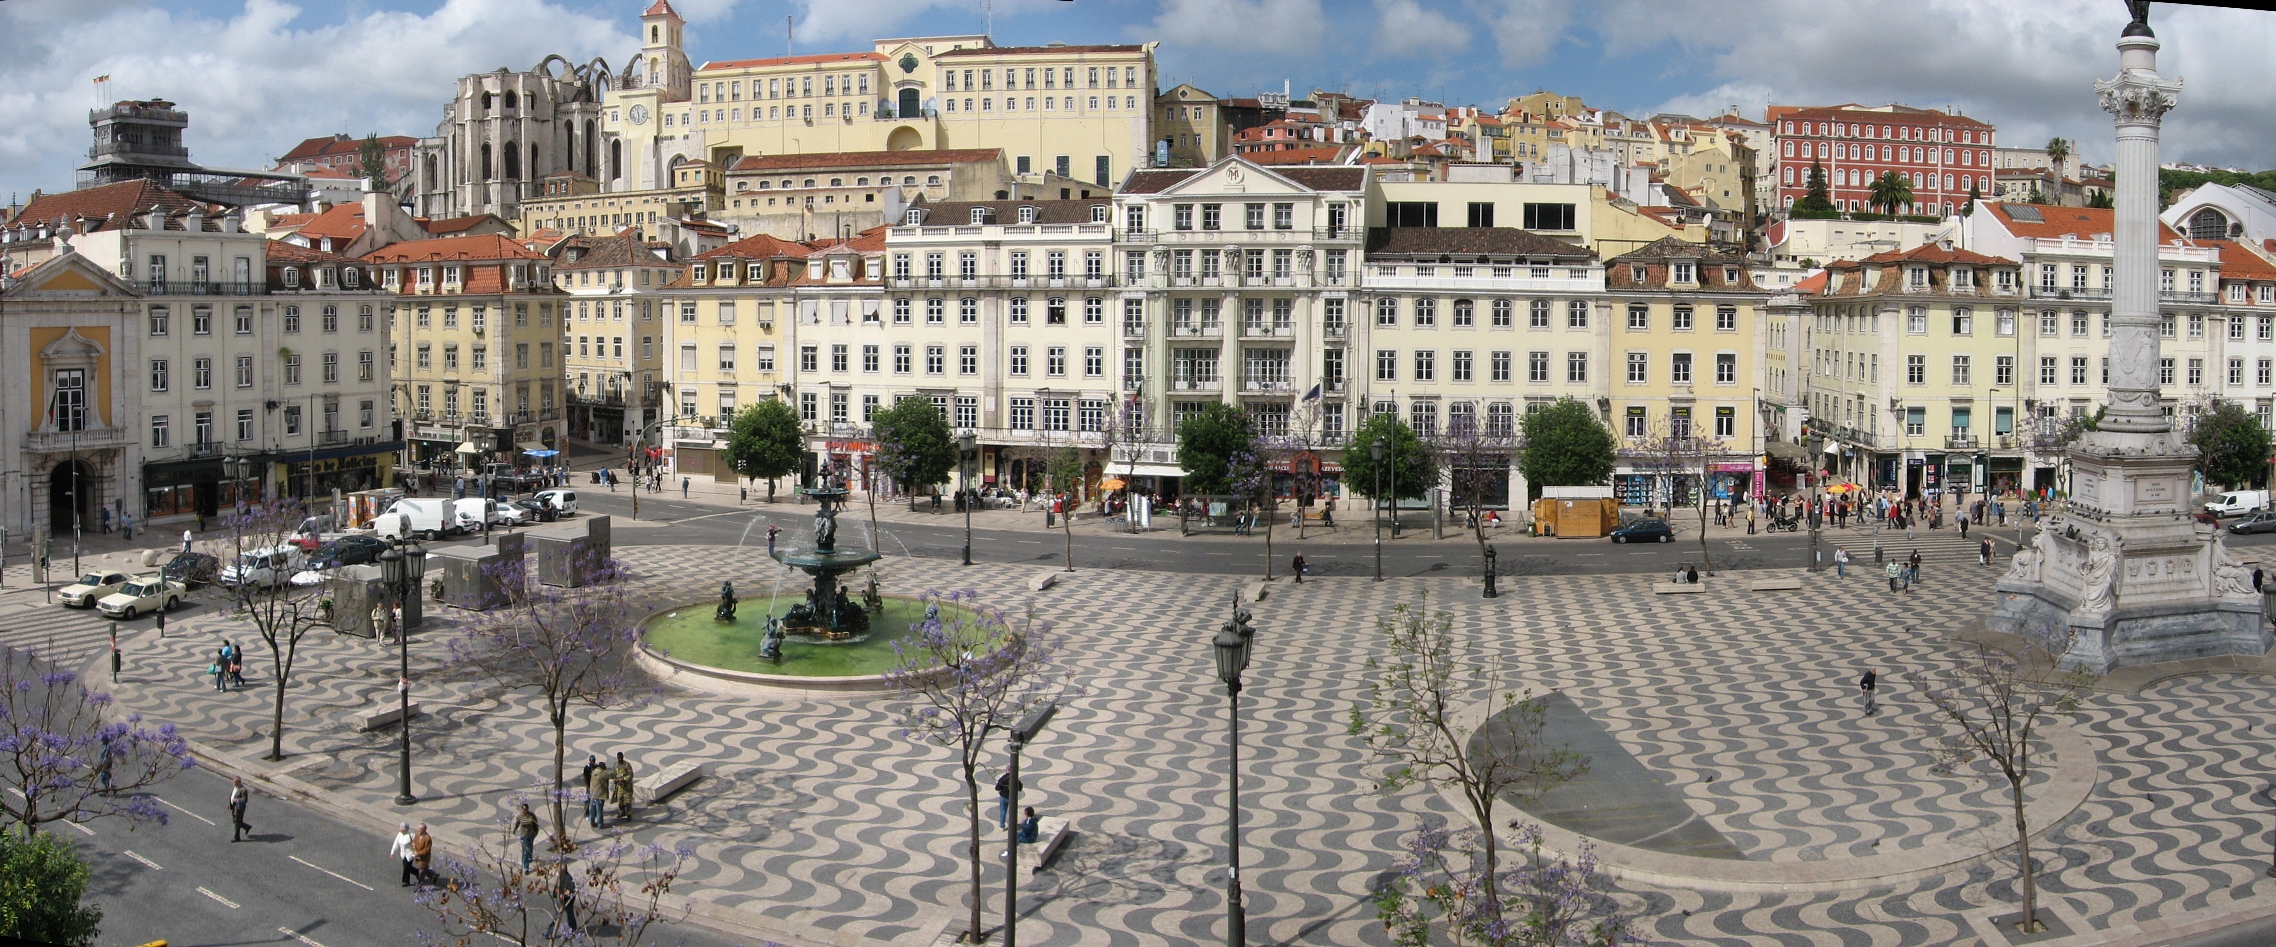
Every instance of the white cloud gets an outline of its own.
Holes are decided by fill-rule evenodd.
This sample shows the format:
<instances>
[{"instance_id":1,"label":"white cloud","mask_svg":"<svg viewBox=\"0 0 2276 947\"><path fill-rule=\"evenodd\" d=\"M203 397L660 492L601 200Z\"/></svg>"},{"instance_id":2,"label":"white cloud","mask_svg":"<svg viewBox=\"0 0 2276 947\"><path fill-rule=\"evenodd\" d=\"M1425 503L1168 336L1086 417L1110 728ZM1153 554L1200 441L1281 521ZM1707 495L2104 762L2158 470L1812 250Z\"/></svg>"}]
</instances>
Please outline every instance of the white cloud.
<instances>
[{"instance_id":1,"label":"white cloud","mask_svg":"<svg viewBox=\"0 0 2276 947\"><path fill-rule=\"evenodd\" d=\"M742 4L744 0L672 0L672 8L691 24L699 24L713 22L728 18Z\"/></svg>"},{"instance_id":2,"label":"white cloud","mask_svg":"<svg viewBox=\"0 0 2276 947\"><path fill-rule=\"evenodd\" d=\"M2121 5L2093 0L1929 1L1897 15L1869 4L1829 4L1814 0L1764 0L1745 16L1729 16L1727 5L1713 0L1612 0L1603 9L1599 30L1612 56L1672 48L1702 64L1688 73L1710 89L1673 96L1662 107L1695 114L1719 112L1734 101L1759 118L1761 104L1900 103L1922 107L1953 108L1997 125L2002 143L2035 146L2057 136L2076 140L2089 162L2113 158L2112 128L2098 104L2090 82L2116 74L2115 42L2126 18ZM2265 90L2276 83L2276 65L2264 52L2276 42L2276 17L2257 11L2164 5L2152 17L2161 42L2160 72L2189 78L2178 108L2167 116L2161 153L2165 159L2237 165L2256 169L2276 165L2276 138L2265 119Z\"/></svg>"},{"instance_id":3,"label":"white cloud","mask_svg":"<svg viewBox=\"0 0 2276 947\"><path fill-rule=\"evenodd\" d=\"M1469 30L1436 11L1423 8L1417 0L1375 0L1378 17L1374 49L1378 55L1401 57L1433 52L1449 53L1468 47Z\"/></svg>"},{"instance_id":4,"label":"white cloud","mask_svg":"<svg viewBox=\"0 0 2276 947\"><path fill-rule=\"evenodd\" d=\"M1150 25L1150 35L1160 39L1166 47L1233 50L1252 56L1317 56L1324 52L1326 18L1319 0L1163 0L1162 11Z\"/></svg>"},{"instance_id":5,"label":"white cloud","mask_svg":"<svg viewBox=\"0 0 2276 947\"><path fill-rule=\"evenodd\" d=\"M1486 23L1493 36L1505 67L1515 69L1537 66L1549 59L1556 44L1563 39L1571 20L1570 0L1471 0L1471 7ZM1741 18L1725 12L1724 17L1735 19Z\"/></svg>"},{"instance_id":6,"label":"white cloud","mask_svg":"<svg viewBox=\"0 0 2276 947\"><path fill-rule=\"evenodd\" d=\"M191 160L218 167L263 168L301 139L335 132L431 136L460 76L499 68L528 69L552 52L581 63L602 56L614 67L639 46L626 24L575 13L544 0L448 0L428 15L373 11L322 27L297 27L303 8L274 0L248 0L226 20L132 3L0 4L0 192L69 189L89 138L86 110L98 104L89 80L108 73L111 99L167 98L189 111Z\"/></svg>"}]
</instances>

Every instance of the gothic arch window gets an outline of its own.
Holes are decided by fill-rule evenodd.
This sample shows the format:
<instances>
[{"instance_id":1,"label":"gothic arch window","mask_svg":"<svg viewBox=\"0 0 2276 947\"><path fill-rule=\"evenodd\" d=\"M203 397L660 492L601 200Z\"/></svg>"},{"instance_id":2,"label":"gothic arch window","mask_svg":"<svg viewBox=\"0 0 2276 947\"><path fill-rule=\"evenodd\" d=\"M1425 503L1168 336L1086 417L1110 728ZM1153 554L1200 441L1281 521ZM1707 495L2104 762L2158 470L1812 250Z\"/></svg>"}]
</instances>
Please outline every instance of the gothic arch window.
<instances>
[{"instance_id":1,"label":"gothic arch window","mask_svg":"<svg viewBox=\"0 0 2276 947\"><path fill-rule=\"evenodd\" d=\"M2227 239L2229 235L2229 222L2225 214L2215 208L2205 207L2189 217L2187 227L2189 237L2193 240L2212 239Z\"/></svg>"},{"instance_id":2,"label":"gothic arch window","mask_svg":"<svg viewBox=\"0 0 2276 947\"><path fill-rule=\"evenodd\" d=\"M430 189L442 186L443 182L439 173L438 159L435 155L430 154L425 157L425 173L424 187Z\"/></svg>"},{"instance_id":3,"label":"gothic arch window","mask_svg":"<svg viewBox=\"0 0 2276 947\"><path fill-rule=\"evenodd\" d=\"M577 144L576 124L574 120L564 123L565 143L565 156L568 163L568 170L573 171L577 169L576 158L578 153Z\"/></svg>"},{"instance_id":4,"label":"gothic arch window","mask_svg":"<svg viewBox=\"0 0 2276 947\"><path fill-rule=\"evenodd\" d=\"M519 180L521 176L520 149L516 143L508 142L502 148L504 177L509 180Z\"/></svg>"},{"instance_id":5,"label":"gothic arch window","mask_svg":"<svg viewBox=\"0 0 2276 947\"><path fill-rule=\"evenodd\" d=\"M584 133L585 139L585 147L584 162L589 174L597 169L598 163L596 159L597 151L595 139L596 123L589 118L585 123Z\"/></svg>"},{"instance_id":6,"label":"gothic arch window","mask_svg":"<svg viewBox=\"0 0 2276 947\"><path fill-rule=\"evenodd\" d=\"M532 177L542 177L542 167L539 160L539 147L537 143L533 142L529 144L527 169Z\"/></svg>"},{"instance_id":7,"label":"gothic arch window","mask_svg":"<svg viewBox=\"0 0 2276 947\"><path fill-rule=\"evenodd\" d=\"M492 148L489 143L485 142L480 145L480 178L485 181L493 178L492 159Z\"/></svg>"},{"instance_id":8,"label":"gothic arch window","mask_svg":"<svg viewBox=\"0 0 2276 947\"><path fill-rule=\"evenodd\" d=\"M609 148L609 178L614 179L623 177L622 164L622 140L612 139Z\"/></svg>"},{"instance_id":9,"label":"gothic arch window","mask_svg":"<svg viewBox=\"0 0 2276 947\"><path fill-rule=\"evenodd\" d=\"M509 90L504 93L504 108L509 111L517 110L518 105L518 97L516 91Z\"/></svg>"}]
</instances>

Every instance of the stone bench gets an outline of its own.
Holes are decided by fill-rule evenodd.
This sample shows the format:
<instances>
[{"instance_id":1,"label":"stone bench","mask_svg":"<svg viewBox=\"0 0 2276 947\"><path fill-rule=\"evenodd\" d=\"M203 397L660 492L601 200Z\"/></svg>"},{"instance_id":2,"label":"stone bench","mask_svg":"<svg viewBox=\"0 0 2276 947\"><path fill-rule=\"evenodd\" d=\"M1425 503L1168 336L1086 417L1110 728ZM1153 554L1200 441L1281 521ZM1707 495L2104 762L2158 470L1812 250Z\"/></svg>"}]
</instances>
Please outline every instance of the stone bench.
<instances>
[{"instance_id":1,"label":"stone bench","mask_svg":"<svg viewBox=\"0 0 2276 947\"><path fill-rule=\"evenodd\" d=\"M1020 864L1030 869L1031 873L1041 869L1067 841L1072 834L1070 824L1066 819L1053 817L1038 817L1037 841L1017 846Z\"/></svg>"},{"instance_id":2,"label":"stone bench","mask_svg":"<svg viewBox=\"0 0 2276 947\"><path fill-rule=\"evenodd\" d=\"M1750 583L1749 589L1756 592L1769 591L1798 590L1802 587L1802 580L1798 577L1783 577L1758 579Z\"/></svg>"},{"instance_id":3,"label":"stone bench","mask_svg":"<svg viewBox=\"0 0 2276 947\"><path fill-rule=\"evenodd\" d=\"M1653 585L1654 594L1699 594L1705 591L1705 583L1690 583L1658 582Z\"/></svg>"},{"instance_id":4,"label":"stone bench","mask_svg":"<svg viewBox=\"0 0 2276 947\"><path fill-rule=\"evenodd\" d=\"M1031 592L1039 592L1052 588L1056 583L1061 572L1056 571L1043 571L1029 576L1028 587Z\"/></svg>"},{"instance_id":5,"label":"stone bench","mask_svg":"<svg viewBox=\"0 0 2276 947\"><path fill-rule=\"evenodd\" d=\"M398 700L389 700L384 703L359 712L352 718L356 725L355 729L361 732L374 731L403 721L405 709ZM416 701L411 701L408 706L409 715L414 717L420 715L420 704Z\"/></svg>"},{"instance_id":6,"label":"stone bench","mask_svg":"<svg viewBox=\"0 0 2276 947\"><path fill-rule=\"evenodd\" d=\"M640 805L654 805L706 775L706 763L691 760L681 762L636 780L635 798Z\"/></svg>"}]
</instances>

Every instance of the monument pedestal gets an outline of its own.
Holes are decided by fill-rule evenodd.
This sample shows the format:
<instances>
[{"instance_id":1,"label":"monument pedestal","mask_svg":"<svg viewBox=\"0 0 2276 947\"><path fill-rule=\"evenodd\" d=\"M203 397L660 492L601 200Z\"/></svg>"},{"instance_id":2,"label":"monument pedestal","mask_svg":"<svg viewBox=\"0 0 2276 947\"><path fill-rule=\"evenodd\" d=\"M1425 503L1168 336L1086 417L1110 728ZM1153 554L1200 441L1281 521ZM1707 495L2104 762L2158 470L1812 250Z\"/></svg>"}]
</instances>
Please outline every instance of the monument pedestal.
<instances>
[{"instance_id":1,"label":"monument pedestal","mask_svg":"<svg viewBox=\"0 0 2276 947\"><path fill-rule=\"evenodd\" d=\"M2070 451L2073 490L2068 511L2050 518L2029 548L2017 551L2011 570L1997 583L1998 603L1984 622L1989 630L2017 635L2062 658L2062 665L2096 671L2218 655L2265 655L2272 642L2247 570L2228 556L2219 530L2195 522L2188 501L2195 450L2170 432L2104 431L2087 433Z\"/></svg>"}]
</instances>

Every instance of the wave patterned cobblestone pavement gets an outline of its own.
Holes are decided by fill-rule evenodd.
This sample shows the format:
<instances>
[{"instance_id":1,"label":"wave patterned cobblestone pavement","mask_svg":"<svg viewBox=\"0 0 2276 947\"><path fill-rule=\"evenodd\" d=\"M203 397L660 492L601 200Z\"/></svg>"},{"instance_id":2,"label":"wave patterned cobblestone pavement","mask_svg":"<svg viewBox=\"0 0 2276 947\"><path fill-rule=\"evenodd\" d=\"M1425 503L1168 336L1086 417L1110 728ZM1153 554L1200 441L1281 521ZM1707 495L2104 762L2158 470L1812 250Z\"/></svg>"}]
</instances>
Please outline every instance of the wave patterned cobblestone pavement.
<instances>
[{"instance_id":1,"label":"wave patterned cobblestone pavement","mask_svg":"<svg viewBox=\"0 0 2276 947\"><path fill-rule=\"evenodd\" d=\"M1799 592L1747 593L1738 579L1680 599L1652 595L1650 575L1509 578L1500 599L1478 599L1474 579L1278 581L1256 610L1259 638L1243 701L1243 807L1251 937L1260 942L1331 945L1385 943L1367 892L1391 868L1400 837L1423 815L1461 818L1432 792L1374 793L1375 769L1346 725L1360 699L1376 616L1421 594L1454 614L1523 681L1558 687L1749 858L1777 863L1860 858L1943 840L2003 845L2002 786L1982 773L1929 773L1924 707L1910 675L1955 653L1942 633L1987 608L1992 571L1976 565L1972 545L1947 532L1912 542L1930 560L1919 592L1891 597L1878 575L1809 577ZM572 755L626 751L644 773L692 756L712 761L712 776L615 832L693 847L699 859L684 885L706 900L857 940L910 942L962 903L962 793L951 754L905 740L890 695L743 699L669 687L665 697L636 712L575 712ZM1183 945L1222 939L1224 698L1206 646L1241 579L1092 569L1033 596L1037 611L1069 635L1068 659L1083 690L1023 759L1027 803L1073 821L1077 834L1048 870L1023 883L1022 940L1052 947ZM2126 926L2242 902L2263 872L2276 739L2249 726L2276 713L2276 678L2200 674L2091 698L2076 723L2100 758L2100 778L2083 806L2038 842L2042 894L2075 929ZM1654 941L1685 944L1887 946L1980 943L1986 917L2014 910L2013 861L2002 858L1871 890L1743 894L1626 884L1619 895ZM420 818L467 834L494 831L509 799L543 784L552 736L530 698L475 679L425 673L460 618L445 608L412 645L419 700L431 711L413 726ZM291 775L374 812L394 814L396 732L355 733L347 718L393 692L395 657L386 642L311 636L287 713ZM216 694L203 672L221 638L251 637L224 616L203 613L131 642L122 704L182 726L198 742L251 757L266 750L268 668L256 642L245 692ZM622 557L653 604L709 601L729 578L749 603L797 585L758 550L642 545ZM883 571L888 592L970 587L1000 606L1026 602L1028 570L896 558ZM1861 718L1853 681L1869 665L1882 671L1882 715ZM1000 902L1000 877L990 883L990 924Z\"/></svg>"}]
</instances>

